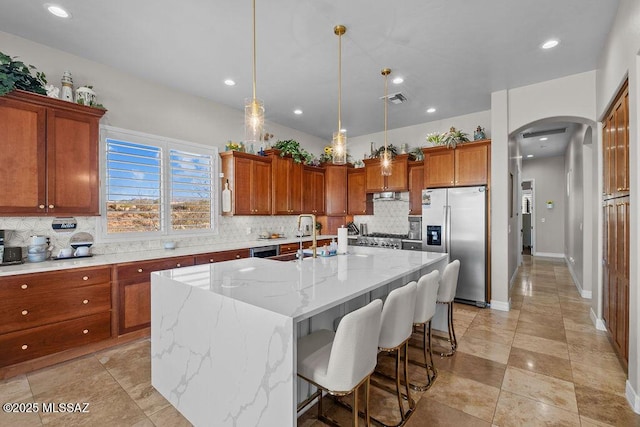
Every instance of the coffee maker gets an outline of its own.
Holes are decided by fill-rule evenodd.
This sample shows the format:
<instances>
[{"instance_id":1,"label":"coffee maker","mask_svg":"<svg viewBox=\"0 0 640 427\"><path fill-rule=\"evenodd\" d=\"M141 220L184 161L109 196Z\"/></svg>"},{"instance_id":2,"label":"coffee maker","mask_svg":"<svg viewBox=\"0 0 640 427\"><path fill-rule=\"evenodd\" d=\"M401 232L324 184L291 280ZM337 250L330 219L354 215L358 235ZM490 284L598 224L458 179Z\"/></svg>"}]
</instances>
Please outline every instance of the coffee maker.
<instances>
[{"instance_id":1,"label":"coffee maker","mask_svg":"<svg viewBox=\"0 0 640 427\"><path fill-rule=\"evenodd\" d=\"M422 217L409 217L409 226L408 239L413 240L422 240L422 235L421 231L422 227Z\"/></svg>"},{"instance_id":2,"label":"coffee maker","mask_svg":"<svg viewBox=\"0 0 640 427\"><path fill-rule=\"evenodd\" d=\"M22 247L15 247L5 246L9 239L11 234L11 230L0 230L0 260L2 265L18 264L22 264Z\"/></svg>"}]
</instances>

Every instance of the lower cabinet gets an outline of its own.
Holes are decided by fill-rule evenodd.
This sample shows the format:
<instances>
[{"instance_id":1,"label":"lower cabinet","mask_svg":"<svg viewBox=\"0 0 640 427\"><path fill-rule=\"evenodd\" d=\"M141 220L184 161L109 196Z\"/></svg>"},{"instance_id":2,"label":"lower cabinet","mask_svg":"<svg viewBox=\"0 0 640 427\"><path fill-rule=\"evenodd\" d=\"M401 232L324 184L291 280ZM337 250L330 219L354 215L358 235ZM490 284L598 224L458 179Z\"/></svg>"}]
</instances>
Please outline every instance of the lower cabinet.
<instances>
[{"instance_id":1,"label":"lower cabinet","mask_svg":"<svg viewBox=\"0 0 640 427\"><path fill-rule=\"evenodd\" d=\"M194 265L194 257L190 256L180 257L120 264L116 266L118 283L119 305L119 335L135 331L150 326L150 300L151 272Z\"/></svg>"},{"instance_id":2,"label":"lower cabinet","mask_svg":"<svg viewBox=\"0 0 640 427\"><path fill-rule=\"evenodd\" d=\"M243 249L224 251L201 254L195 255L195 265L219 262L232 260L246 258L250 257L250 249Z\"/></svg>"},{"instance_id":3,"label":"lower cabinet","mask_svg":"<svg viewBox=\"0 0 640 427\"><path fill-rule=\"evenodd\" d=\"M111 266L94 267L69 270L4 277L0 285L0 352L0 367L6 366L59 352L106 339L111 338Z\"/></svg>"}]
</instances>

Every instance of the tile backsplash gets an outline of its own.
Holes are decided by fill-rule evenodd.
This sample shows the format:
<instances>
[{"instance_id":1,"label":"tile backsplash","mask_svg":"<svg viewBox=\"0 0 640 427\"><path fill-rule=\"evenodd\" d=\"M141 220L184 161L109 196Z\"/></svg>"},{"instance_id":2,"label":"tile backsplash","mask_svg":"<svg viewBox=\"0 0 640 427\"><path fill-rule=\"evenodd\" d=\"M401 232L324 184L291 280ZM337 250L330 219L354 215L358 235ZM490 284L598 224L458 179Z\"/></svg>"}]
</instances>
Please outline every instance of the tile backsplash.
<instances>
[{"instance_id":1,"label":"tile backsplash","mask_svg":"<svg viewBox=\"0 0 640 427\"><path fill-rule=\"evenodd\" d=\"M409 224L408 220L409 208L409 192L402 192L400 200L388 201L378 201L374 202L374 215L358 215L354 216L354 223L359 227L361 223L367 223L369 233L380 233L407 234L409 229Z\"/></svg>"},{"instance_id":2,"label":"tile backsplash","mask_svg":"<svg viewBox=\"0 0 640 427\"><path fill-rule=\"evenodd\" d=\"M251 240L255 240L261 231L284 233L287 238L295 235L297 220L296 216L238 216L234 217L218 217L218 234L186 237L168 236L158 239L147 239L139 241L111 242L97 242L92 247L92 253L97 254L106 254L161 249L164 241L170 240L175 241L179 247L183 247ZM71 232L55 232L51 226L53 217L0 217L0 229L11 230L11 235L5 245L26 247L29 242L29 237L33 235L45 235L50 237L54 255L59 249L69 246L69 240L74 233L81 232L90 233L96 239L98 217L74 217L77 221L77 228ZM250 227L251 233L247 233Z\"/></svg>"}]
</instances>

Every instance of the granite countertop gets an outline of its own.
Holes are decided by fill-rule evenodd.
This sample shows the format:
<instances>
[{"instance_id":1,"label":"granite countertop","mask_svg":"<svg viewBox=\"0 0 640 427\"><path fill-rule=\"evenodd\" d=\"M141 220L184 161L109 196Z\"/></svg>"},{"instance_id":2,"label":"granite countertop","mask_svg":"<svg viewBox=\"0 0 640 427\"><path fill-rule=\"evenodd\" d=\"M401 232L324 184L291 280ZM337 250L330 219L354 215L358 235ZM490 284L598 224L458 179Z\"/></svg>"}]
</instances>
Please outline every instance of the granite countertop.
<instances>
[{"instance_id":1,"label":"granite countertop","mask_svg":"<svg viewBox=\"0 0 640 427\"><path fill-rule=\"evenodd\" d=\"M297 321L310 317L330 307L358 296L446 259L448 254L439 253L350 246L348 254L329 257L306 258L302 261L284 262L259 258L250 258L163 271L153 273L192 287L211 292L292 318Z\"/></svg>"},{"instance_id":2,"label":"granite countertop","mask_svg":"<svg viewBox=\"0 0 640 427\"><path fill-rule=\"evenodd\" d=\"M220 243L196 246L179 246L174 250L164 249L132 252L109 254L97 254L91 257L79 258L72 258L61 260L51 260L34 263L25 262L24 264L0 266L0 277L20 274L44 272L84 267L89 267L164 258L194 255L206 253L257 247L263 246L296 243L300 241L300 237L284 237L272 239L260 239L226 243ZM319 235L316 240L337 238L337 235ZM302 241L311 241L312 237L302 237Z\"/></svg>"}]
</instances>

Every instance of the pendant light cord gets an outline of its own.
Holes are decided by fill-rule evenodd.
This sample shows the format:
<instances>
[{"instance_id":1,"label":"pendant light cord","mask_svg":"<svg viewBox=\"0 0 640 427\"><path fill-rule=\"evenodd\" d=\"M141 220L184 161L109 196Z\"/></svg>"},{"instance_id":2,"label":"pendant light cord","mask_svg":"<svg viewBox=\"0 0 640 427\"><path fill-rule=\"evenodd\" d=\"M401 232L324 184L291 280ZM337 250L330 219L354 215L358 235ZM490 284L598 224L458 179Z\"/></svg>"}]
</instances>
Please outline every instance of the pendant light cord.
<instances>
[{"instance_id":1,"label":"pendant light cord","mask_svg":"<svg viewBox=\"0 0 640 427\"><path fill-rule=\"evenodd\" d=\"M339 82L338 99L338 135L340 135L341 129L341 39L342 35L340 33L339 36L339 56L338 61L339 67L338 78Z\"/></svg>"},{"instance_id":2,"label":"pendant light cord","mask_svg":"<svg viewBox=\"0 0 640 427\"><path fill-rule=\"evenodd\" d=\"M256 96L256 8L256 4L255 0L253 0L252 4L253 10L253 71L252 69L253 75L253 99L255 104Z\"/></svg>"},{"instance_id":3,"label":"pendant light cord","mask_svg":"<svg viewBox=\"0 0 640 427\"><path fill-rule=\"evenodd\" d=\"M388 89L387 83L388 85L388 73L386 73L385 76L384 99L383 97L384 107L384 139L385 155L387 155L387 127L388 107L388 101L387 99Z\"/></svg>"}]
</instances>

